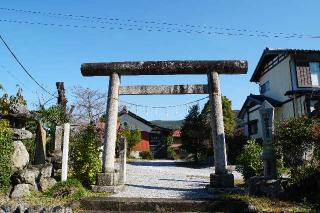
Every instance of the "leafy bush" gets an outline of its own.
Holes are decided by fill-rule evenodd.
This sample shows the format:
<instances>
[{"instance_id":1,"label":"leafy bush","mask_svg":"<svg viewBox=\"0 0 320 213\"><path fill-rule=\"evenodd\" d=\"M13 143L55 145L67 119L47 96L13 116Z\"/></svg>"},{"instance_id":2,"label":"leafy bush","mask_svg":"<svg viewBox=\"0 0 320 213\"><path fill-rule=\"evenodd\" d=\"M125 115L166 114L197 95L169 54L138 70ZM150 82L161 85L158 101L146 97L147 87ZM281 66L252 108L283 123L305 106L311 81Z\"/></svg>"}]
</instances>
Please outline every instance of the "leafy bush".
<instances>
[{"instance_id":1,"label":"leafy bush","mask_svg":"<svg viewBox=\"0 0 320 213\"><path fill-rule=\"evenodd\" d=\"M95 183L96 179L96 174L101 171L101 160L99 156L100 152L99 142L96 137L94 127L91 123L84 131L82 131L71 140L71 154L70 152L71 167L74 172L73 176L79 180L84 186L88 186Z\"/></svg>"},{"instance_id":2,"label":"leafy bush","mask_svg":"<svg viewBox=\"0 0 320 213\"><path fill-rule=\"evenodd\" d=\"M40 108L35 115L37 118L43 125L47 130L47 141L50 141L50 143L46 145L50 146L49 147L53 145L53 143L55 135L56 126L69 122L70 118L70 116L66 111L63 106L59 105L52 105L54 106L50 106L48 109L42 108ZM37 123L32 127L36 129L38 124Z\"/></svg>"},{"instance_id":3,"label":"leafy bush","mask_svg":"<svg viewBox=\"0 0 320 213\"><path fill-rule=\"evenodd\" d=\"M135 145L137 145L141 140L141 133L138 129L132 130L127 127L125 127L125 129L123 131L123 135L126 139L127 145L127 150L128 150L127 154L130 155L130 153Z\"/></svg>"},{"instance_id":4,"label":"leafy bush","mask_svg":"<svg viewBox=\"0 0 320 213\"><path fill-rule=\"evenodd\" d=\"M80 200L84 195L85 197L86 192L85 188L84 188L79 180L73 179L68 179L68 180L63 182L59 182L49 189L45 194L47 196L55 198L71 198L74 200Z\"/></svg>"},{"instance_id":5,"label":"leafy bush","mask_svg":"<svg viewBox=\"0 0 320 213\"><path fill-rule=\"evenodd\" d=\"M301 199L308 198L309 201L320 200L320 181L319 183L320 175L320 158L319 154L320 142L320 121L316 119L301 117L303 118L295 118L285 121L276 124L275 132L276 134L275 147L277 151L278 158L282 158L285 166L288 167L290 175L290 182L287 191L290 196L294 198ZM309 158L305 158L305 153L309 153Z\"/></svg>"},{"instance_id":6,"label":"leafy bush","mask_svg":"<svg viewBox=\"0 0 320 213\"><path fill-rule=\"evenodd\" d=\"M263 173L263 162L261 158L262 152L262 147L253 140L249 140L247 144L244 147L237 161L239 165L239 167L237 167L237 171L241 172L242 173L245 180L246 180L251 177L256 176L261 176Z\"/></svg>"},{"instance_id":7,"label":"leafy bush","mask_svg":"<svg viewBox=\"0 0 320 213\"><path fill-rule=\"evenodd\" d=\"M154 157L151 151L150 150L148 151L144 151L139 153L139 155L142 159L153 160L154 158Z\"/></svg>"},{"instance_id":8,"label":"leafy bush","mask_svg":"<svg viewBox=\"0 0 320 213\"><path fill-rule=\"evenodd\" d=\"M282 155L285 166L291 167L295 167L302 166L305 162L303 155L309 151L315 146L319 146L320 136L320 126L317 120L313 119L305 118L294 118L277 124L276 125L275 131L276 135L275 146L278 152Z\"/></svg>"},{"instance_id":9,"label":"leafy bush","mask_svg":"<svg viewBox=\"0 0 320 213\"><path fill-rule=\"evenodd\" d=\"M7 191L7 190L10 185L10 177L12 172L11 157L14 150L13 145L12 137L12 133L9 127L9 126L8 122L4 120L0 120L0 171L0 191L4 191L3 192Z\"/></svg>"}]
</instances>

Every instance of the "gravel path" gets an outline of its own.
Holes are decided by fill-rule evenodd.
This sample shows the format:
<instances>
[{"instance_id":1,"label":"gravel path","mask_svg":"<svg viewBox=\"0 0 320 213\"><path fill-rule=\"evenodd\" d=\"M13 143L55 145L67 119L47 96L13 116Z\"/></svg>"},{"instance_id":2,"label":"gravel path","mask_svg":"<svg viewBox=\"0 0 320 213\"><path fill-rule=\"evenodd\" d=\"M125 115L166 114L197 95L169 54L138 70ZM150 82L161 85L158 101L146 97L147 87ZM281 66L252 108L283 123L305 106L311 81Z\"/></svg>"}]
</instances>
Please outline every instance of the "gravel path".
<instances>
[{"instance_id":1,"label":"gravel path","mask_svg":"<svg viewBox=\"0 0 320 213\"><path fill-rule=\"evenodd\" d=\"M209 184L209 175L214 171L214 167L194 168L186 167L183 162L168 160L154 160L152 161L144 161L132 162L127 164L127 185L125 191L121 192L118 194L113 195L113 197L128 197L159 198L187 198L192 199L208 198L213 197L205 191L205 186ZM241 174L237 172L233 172L235 179L242 179Z\"/></svg>"}]
</instances>

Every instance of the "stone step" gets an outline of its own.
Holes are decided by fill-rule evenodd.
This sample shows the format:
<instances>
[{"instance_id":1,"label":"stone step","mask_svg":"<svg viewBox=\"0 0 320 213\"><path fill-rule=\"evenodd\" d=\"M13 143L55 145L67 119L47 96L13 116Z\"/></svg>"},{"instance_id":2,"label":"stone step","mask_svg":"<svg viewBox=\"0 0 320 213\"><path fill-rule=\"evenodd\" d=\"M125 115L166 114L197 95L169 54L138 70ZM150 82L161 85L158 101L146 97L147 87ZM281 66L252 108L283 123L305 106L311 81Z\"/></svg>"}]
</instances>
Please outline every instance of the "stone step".
<instances>
[{"instance_id":1,"label":"stone step","mask_svg":"<svg viewBox=\"0 0 320 213\"><path fill-rule=\"evenodd\" d=\"M239 200L196 200L180 199L146 198L133 198L102 197L98 198L87 198L80 201L80 208L86 212L96 213L107 212L249 212L249 203Z\"/></svg>"}]
</instances>

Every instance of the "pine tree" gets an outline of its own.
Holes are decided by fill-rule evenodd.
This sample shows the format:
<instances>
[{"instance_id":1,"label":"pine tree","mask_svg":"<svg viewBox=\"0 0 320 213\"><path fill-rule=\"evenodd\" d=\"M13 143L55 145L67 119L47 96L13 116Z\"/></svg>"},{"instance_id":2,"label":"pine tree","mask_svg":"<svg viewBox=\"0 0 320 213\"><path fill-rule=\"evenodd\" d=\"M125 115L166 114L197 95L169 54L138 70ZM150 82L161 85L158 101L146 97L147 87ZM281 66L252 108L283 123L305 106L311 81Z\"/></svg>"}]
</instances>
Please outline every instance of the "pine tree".
<instances>
[{"instance_id":1,"label":"pine tree","mask_svg":"<svg viewBox=\"0 0 320 213\"><path fill-rule=\"evenodd\" d=\"M196 163L198 163L201 158L202 157L206 155L207 153L208 148L205 143L206 135L206 129L204 128L204 124L203 120L199 111L199 106L197 105L193 105L195 106L192 106L189 112L184 121L181 131L181 135L183 146L184 149L189 153L193 154L193 158Z\"/></svg>"}]
</instances>

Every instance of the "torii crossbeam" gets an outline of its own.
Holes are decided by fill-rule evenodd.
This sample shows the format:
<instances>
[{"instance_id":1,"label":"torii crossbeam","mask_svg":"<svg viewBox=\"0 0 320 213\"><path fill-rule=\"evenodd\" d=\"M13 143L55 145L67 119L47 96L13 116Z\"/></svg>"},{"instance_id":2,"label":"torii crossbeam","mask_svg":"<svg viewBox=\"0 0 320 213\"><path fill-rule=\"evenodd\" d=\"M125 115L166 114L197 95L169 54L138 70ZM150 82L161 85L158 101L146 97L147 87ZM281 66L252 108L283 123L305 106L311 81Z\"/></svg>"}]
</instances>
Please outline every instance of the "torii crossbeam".
<instances>
[{"instance_id":1,"label":"torii crossbeam","mask_svg":"<svg viewBox=\"0 0 320 213\"><path fill-rule=\"evenodd\" d=\"M103 191L108 191L113 186L117 186L117 175L114 165L116 137L117 133L116 131L118 110L118 100L119 94L134 95L167 94L209 94L211 110L211 117L212 137L214 145L214 159L215 173L210 175L210 186L222 188L234 186L234 178L232 174L228 174L227 169L227 162L225 138L223 118L222 104L219 78L219 74L246 74L248 67L247 61L237 60L207 60L205 61L152 61L130 62L91 63L81 64L81 72L83 76L110 76L109 83L107 110L107 116L103 156L103 164L102 173L98 175L97 184L101 186ZM177 75L179 74L206 74L208 78L208 85L173 85L167 86L163 85L159 86L134 86L120 87L120 76L131 75Z\"/></svg>"}]
</instances>

